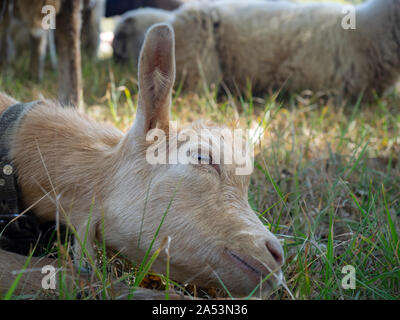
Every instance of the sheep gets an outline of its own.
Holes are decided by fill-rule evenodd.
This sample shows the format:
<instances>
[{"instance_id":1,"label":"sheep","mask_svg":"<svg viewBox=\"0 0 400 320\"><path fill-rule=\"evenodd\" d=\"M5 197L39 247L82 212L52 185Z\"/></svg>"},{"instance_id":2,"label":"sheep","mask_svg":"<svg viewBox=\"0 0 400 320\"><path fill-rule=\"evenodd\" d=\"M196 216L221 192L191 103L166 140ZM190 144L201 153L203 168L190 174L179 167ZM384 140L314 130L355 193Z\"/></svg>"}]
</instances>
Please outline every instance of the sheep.
<instances>
[{"instance_id":1,"label":"sheep","mask_svg":"<svg viewBox=\"0 0 400 320\"><path fill-rule=\"evenodd\" d=\"M128 60L131 55L137 58L133 60L133 65L137 65L138 60L146 32L146 30L154 24L170 20L174 17L174 14L165 10L154 8L144 8L132 11L125 14L121 17L121 22L116 26L115 35L113 42L113 57L119 62L123 62ZM133 13L135 17L135 23L125 23L125 21L130 21L130 17Z\"/></svg>"},{"instance_id":2,"label":"sheep","mask_svg":"<svg viewBox=\"0 0 400 320\"><path fill-rule=\"evenodd\" d=\"M59 99L64 104L78 106L81 96L81 66L80 43L81 11L81 0L45 0L35 1L13 0L7 0L5 3L5 25L2 31L1 55L0 60L6 61L9 50L6 48L8 43L5 39L8 35L13 15L16 10L24 24L29 30L29 34L31 45L30 70L33 76L42 79L43 75L44 61L46 49L47 33L42 24L44 16L42 12L42 8L47 5L52 6L57 15L56 22L55 36L57 41L57 45L59 58Z\"/></svg>"},{"instance_id":3,"label":"sheep","mask_svg":"<svg viewBox=\"0 0 400 320\"><path fill-rule=\"evenodd\" d=\"M174 14L169 11L191 2L196 2L201 3L205 1L214 1L212 0L180 0L178 1L152 1L143 3L143 8L138 3L137 7L140 9L128 11L122 15L116 26L115 35L119 38L112 42L115 45L113 54L116 61L123 62L128 60L131 55L137 58L132 62L136 66L139 56L141 47L143 43L145 34L147 29L154 24L171 20L174 18ZM129 43L134 40L135 44ZM129 51L134 49L134 52Z\"/></svg>"},{"instance_id":4,"label":"sheep","mask_svg":"<svg viewBox=\"0 0 400 320\"><path fill-rule=\"evenodd\" d=\"M112 249L137 262L142 261L148 249L153 253L165 243L169 243L170 259L163 249L151 269L163 273L169 259L171 278L184 283L189 282L203 286L221 286L221 279L232 295L247 296L268 275L259 292L266 294L281 281L284 258L283 248L278 240L259 219L248 202L248 191L251 171L239 173L245 163L251 162L250 154L236 148L243 141L226 139L225 128L203 122L194 124L179 130L170 125L170 108L175 77L175 46L173 28L166 23L151 27L145 39L139 61L139 82L138 107L132 128L125 134L116 128L94 122L71 108L63 108L49 101L38 102L22 119L14 136L10 138L11 144L10 157L17 173L22 202L27 208L33 203L35 216L43 221L56 219L57 212L62 223L71 223L77 234L74 250L75 263L88 256L95 260L95 241L104 241L108 249ZM195 162L154 163L149 155L160 154L167 143L170 156L181 151ZM226 160L214 161L227 146L236 155L245 155L244 162ZM17 102L11 98L0 94L0 112ZM185 137L193 135L201 142L187 145ZM162 133L167 133L164 140L160 134ZM202 134L207 129L210 135ZM211 145L211 141L222 142Z\"/></svg>"},{"instance_id":5,"label":"sheep","mask_svg":"<svg viewBox=\"0 0 400 320\"><path fill-rule=\"evenodd\" d=\"M92 59L96 59L100 40L101 25L101 21L104 16L105 7L104 0L83 0L82 8L81 12L82 16L81 45L83 53ZM18 53L24 50L29 50L30 34L30 27L31 23L22 21L20 13L17 13L12 16L10 28L10 35L12 42L12 49ZM54 35L52 35L52 29L48 32L44 32L48 35L49 46L55 46L54 39ZM59 12L59 1L52 3L56 6L56 11ZM38 16L39 19L45 17L41 12ZM33 75L37 78L41 78L37 75ZM47 4L51 4L51 2L47 2ZM14 52L11 56L15 56ZM56 60L54 64L56 66Z\"/></svg>"},{"instance_id":6,"label":"sheep","mask_svg":"<svg viewBox=\"0 0 400 320\"><path fill-rule=\"evenodd\" d=\"M25 48L27 43L30 44L30 73L35 80L42 81L44 74L44 62L47 47L49 44L53 67L57 65L54 47L54 37L57 42L57 49L59 56L59 93L60 101L65 105L79 105L81 96L81 52L80 48L81 20L83 21L82 36L82 49L92 58L96 58L99 45L100 33L100 22L104 14L105 0L44 0L38 1L8 0L3 3L2 8L4 12L4 21L0 34L2 34L0 58L0 66L3 62L5 69L12 57ZM56 30L44 30L42 24L45 14L41 10L48 5L54 7L56 14Z\"/></svg>"},{"instance_id":7,"label":"sheep","mask_svg":"<svg viewBox=\"0 0 400 320\"><path fill-rule=\"evenodd\" d=\"M251 83L253 94L263 94L271 90L295 93L307 89L329 93L340 100L345 99L354 100L364 93L365 98L381 95L396 82L400 73L400 0L372 0L356 6L356 29L346 29L342 27L342 22L346 15L341 4L321 3L302 4L287 2L279 2L237 1L227 0L211 3L190 3L168 14L158 10L141 10L133 11L126 15L117 26L113 48L117 59L123 57L137 62L137 53L141 43L141 37L153 18L156 23L166 18L173 25L176 35L176 46L178 78L190 90L200 90L203 86L220 85L223 81L232 92L248 92L248 83Z\"/></svg>"}]
</instances>

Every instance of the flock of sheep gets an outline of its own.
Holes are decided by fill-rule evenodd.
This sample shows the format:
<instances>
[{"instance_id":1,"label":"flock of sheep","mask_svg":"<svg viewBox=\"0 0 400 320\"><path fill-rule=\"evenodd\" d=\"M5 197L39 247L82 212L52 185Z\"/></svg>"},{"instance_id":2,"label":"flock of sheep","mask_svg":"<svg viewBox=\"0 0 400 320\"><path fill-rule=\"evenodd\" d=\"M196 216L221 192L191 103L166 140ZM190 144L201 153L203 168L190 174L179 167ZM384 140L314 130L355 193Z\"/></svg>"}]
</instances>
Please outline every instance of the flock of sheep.
<instances>
[{"instance_id":1,"label":"flock of sheep","mask_svg":"<svg viewBox=\"0 0 400 320\"><path fill-rule=\"evenodd\" d=\"M172 23L176 36L177 77L190 90L203 89L203 86L226 84L229 90L234 92L247 90L249 82L252 86L253 93L267 93L269 89L297 92L308 89L330 93L339 98L357 99L360 93L371 98L375 93L379 95L395 83L400 74L400 0L371 0L355 7L355 29L344 29L342 22L346 16L342 5L322 3L301 4L283 1L254 1L226 0L218 1L190 2L171 12L158 9L146 8L129 12L124 15L116 28L113 46L115 57L119 60L131 60L136 64L145 32L150 25L160 22Z\"/></svg>"},{"instance_id":2,"label":"flock of sheep","mask_svg":"<svg viewBox=\"0 0 400 320\"><path fill-rule=\"evenodd\" d=\"M246 91L250 83L253 94L265 94L271 92L297 93L306 90L330 94L340 100L346 99L355 100L362 94L367 98L382 94L398 80L400 73L400 0L369 0L355 7L354 16L355 28L345 28L342 24L347 15L342 4L322 3L299 4L294 2L266 0L166 0L162 1L140 1L154 8L141 8L124 13L116 26L113 47L115 61L132 63L136 66L146 32L151 25L161 22L168 22L173 26L176 36L177 81L186 89L200 91L210 87L224 88L234 94ZM82 48L92 54L98 49L101 18L104 14L105 0L91 1L86 0L81 3L83 7ZM62 92L66 88L77 88L80 84L80 72L67 67L60 60L60 68L67 71L59 77L64 79L75 72L77 76L68 83L60 83L62 102L76 102L80 97L68 99L68 95L78 95L77 91ZM40 79L43 73L43 39L39 43L32 41L31 68L32 72ZM34 15L24 17L24 10L20 10L22 19L34 35ZM56 4L59 8L64 0L45 0L37 2ZM6 61L3 42L0 61ZM24 1L16 0L17 5ZM18 30L23 29L20 23ZM63 60L74 60L68 57Z\"/></svg>"}]
</instances>

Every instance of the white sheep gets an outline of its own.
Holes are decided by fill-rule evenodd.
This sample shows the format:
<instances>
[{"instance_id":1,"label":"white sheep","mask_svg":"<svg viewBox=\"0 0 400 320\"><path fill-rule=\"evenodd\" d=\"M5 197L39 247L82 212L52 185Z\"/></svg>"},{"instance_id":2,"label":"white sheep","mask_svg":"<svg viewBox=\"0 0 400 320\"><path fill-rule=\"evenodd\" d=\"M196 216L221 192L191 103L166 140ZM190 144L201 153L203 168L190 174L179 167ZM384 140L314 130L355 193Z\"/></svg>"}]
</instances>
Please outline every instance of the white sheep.
<instances>
[{"instance_id":1,"label":"white sheep","mask_svg":"<svg viewBox=\"0 0 400 320\"><path fill-rule=\"evenodd\" d=\"M184 86L189 89L196 89L205 85L220 84L222 80L231 91L246 91L250 82L254 93L266 93L269 89L296 92L308 89L330 93L338 97L356 98L363 92L370 98L375 91L379 95L395 83L400 73L400 0L372 0L355 7L356 29L344 29L342 24L348 14L344 12L341 4L316 3L302 4L287 2L226 0L213 2L189 3L172 12L150 9L133 11L125 15L117 27L114 45L115 56L136 61L145 31L152 22L168 21L173 25L176 35L176 49L178 80L184 81Z\"/></svg>"}]
</instances>

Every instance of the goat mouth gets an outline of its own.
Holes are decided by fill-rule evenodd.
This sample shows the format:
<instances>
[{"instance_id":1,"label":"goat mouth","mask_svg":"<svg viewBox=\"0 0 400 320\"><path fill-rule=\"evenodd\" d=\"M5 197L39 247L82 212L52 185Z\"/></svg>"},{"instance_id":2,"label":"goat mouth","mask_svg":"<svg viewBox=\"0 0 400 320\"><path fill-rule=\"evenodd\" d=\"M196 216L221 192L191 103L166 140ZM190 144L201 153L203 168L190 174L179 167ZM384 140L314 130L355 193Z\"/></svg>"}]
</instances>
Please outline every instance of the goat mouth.
<instances>
[{"instance_id":1,"label":"goat mouth","mask_svg":"<svg viewBox=\"0 0 400 320\"><path fill-rule=\"evenodd\" d=\"M264 282L264 279L269 278L265 281L268 281L268 283L280 282L275 280L275 275L271 274L275 270L269 270L265 267L259 262L253 258L249 257L245 257L239 254L228 249L225 250L225 251L237 267L242 270L246 274L247 274L252 281L257 284Z\"/></svg>"}]
</instances>

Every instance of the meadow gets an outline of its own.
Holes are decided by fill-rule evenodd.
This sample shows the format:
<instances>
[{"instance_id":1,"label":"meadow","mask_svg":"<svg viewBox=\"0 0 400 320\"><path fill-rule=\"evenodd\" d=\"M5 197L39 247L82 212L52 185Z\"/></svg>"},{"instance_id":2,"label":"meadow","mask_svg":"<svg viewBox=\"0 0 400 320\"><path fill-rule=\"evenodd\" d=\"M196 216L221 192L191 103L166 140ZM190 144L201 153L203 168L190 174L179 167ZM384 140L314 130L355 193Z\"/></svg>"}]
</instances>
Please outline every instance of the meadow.
<instances>
[{"instance_id":1,"label":"meadow","mask_svg":"<svg viewBox=\"0 0 400 320\"><path fill-rule=\"evenodd\" d=\"M384 97L378 97L368 104L360 97L359 102L335 104L332 99L319 93L304 92L283 98L274 92L264 96L254 96L250 90L244 96L219 95L213 90L204 89L204 94L182 93L177 85L172 108L172 119L179 121L180 125L199 119L206 119L232 127L250 129L256 141L255 167L248 196L254 211L268 228L282 240L286 259L283 269L286 285L275 290L270 299L400 299L400 131L400 86L391 89ZM84 112L100 122L106 122L126 131L133 122L137 101L137 83L136 68L117 65L109 58L94 62L83 58ZM39 83L29 80L28 55L22 55L7 74L1 74L0 89L21 101L30 101L42 97L55 99L57 94L57 75L48 64L44 81ZM137 277L134 267L124 265L119 275L132 280L137 285L154 288L179 287L164 277L157 277L146 269L146 277ZM224 290L204 290L188 286L188 291L202 297L230 297ZM349 289L343 282L347 265L355 268L355 287Z\"/></svg>"}]
</instances>

